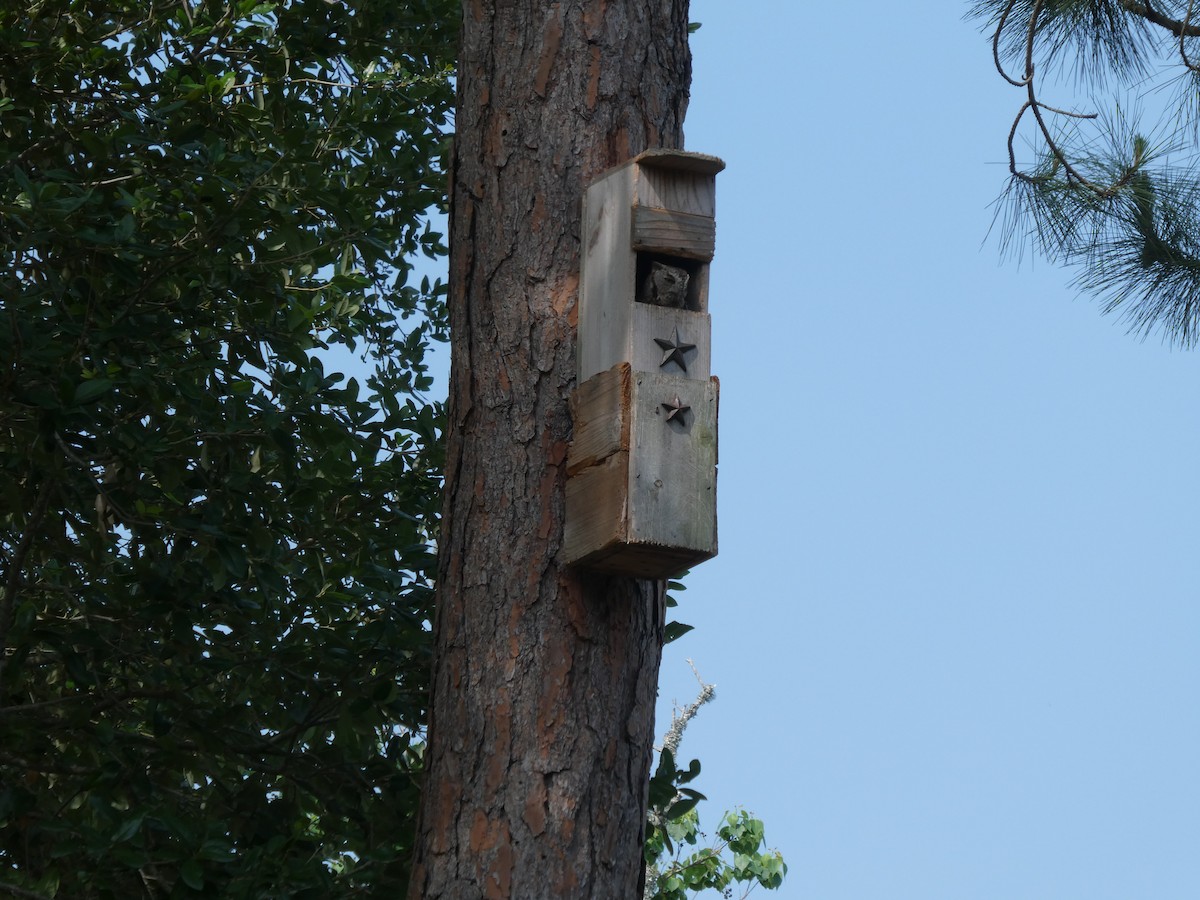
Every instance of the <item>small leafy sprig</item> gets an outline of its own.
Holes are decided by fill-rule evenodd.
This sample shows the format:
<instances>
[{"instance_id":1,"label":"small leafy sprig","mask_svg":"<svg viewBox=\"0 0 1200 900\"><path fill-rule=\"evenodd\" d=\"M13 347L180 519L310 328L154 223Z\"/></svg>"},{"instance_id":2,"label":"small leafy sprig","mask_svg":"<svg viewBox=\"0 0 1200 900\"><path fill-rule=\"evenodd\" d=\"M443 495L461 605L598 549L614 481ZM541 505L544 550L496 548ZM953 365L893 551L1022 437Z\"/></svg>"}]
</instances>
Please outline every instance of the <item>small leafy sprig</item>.
<instances>
[{"instance_id":1,"label":"small leafy sprig","mask_svg":"<svg viewBox=\"0 0 1200 900\"><path fill-rule=\"evenodd\" d=\"M733 884L744 885L743 898L758 885L771 889L781 887L787 868L779 852L765 849L763 822L741 809L725 813L712 844L700 846L708 837L701 831L697 805L707 797L690 785L700 776L701 764L694 758L684 770L675 763L685 730L702 706L715 699L715 686L704 682L692 661L688 660L700 686L696 699L673 714L671 725L664 737L657 767L649 785L647 836L644 847L646 866L644 900L684 900L688 893L714 889L731 898ZM673 621L667 624L665 642L670 643L692 630L692 626ZM671 581L667 588L677 593L686 589L680 581ZM677 607L677 600L668 594L667 607Z\"/></svg>"}]
</instances>

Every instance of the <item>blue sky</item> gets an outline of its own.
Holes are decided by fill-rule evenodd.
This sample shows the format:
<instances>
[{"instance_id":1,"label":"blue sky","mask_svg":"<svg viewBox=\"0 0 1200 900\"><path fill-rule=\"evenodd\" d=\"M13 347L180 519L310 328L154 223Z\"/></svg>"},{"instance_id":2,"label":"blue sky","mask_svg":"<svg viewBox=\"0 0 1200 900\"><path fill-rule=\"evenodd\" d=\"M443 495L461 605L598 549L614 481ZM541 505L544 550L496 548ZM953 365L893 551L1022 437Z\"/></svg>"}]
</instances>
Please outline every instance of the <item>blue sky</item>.
<instances>
[{"instance_id":1,"label":"blue sky","mask_svg":"<svg viewBox=\"0 0 1200 900\"><path fill-rule=\"evenodd\" d=\"M1200 455L1194 354L1135 338L1070 287L1070 272L1041 261L1002 262L994 239L983 243L1005 176L1005 137L1022 96L994 74L988 41L955 3L814 4L693 0L695 69L686 148L723 157L729 166L718 178L718 242L712 270L713 370L721 379L720 556L693 571L676 617L697 627L664 657L660 733L673 701L689 702L697 689L686 657L718 691L687 732L680 756L701 758L702 821L712 828L724 808L740 804L758 814L791 870L779 897L810 900L1193 899L1200 895L1200 561ZM1075 97L1070 83L1056 88L1055 100Z\"/></svg>"}]
</instances>

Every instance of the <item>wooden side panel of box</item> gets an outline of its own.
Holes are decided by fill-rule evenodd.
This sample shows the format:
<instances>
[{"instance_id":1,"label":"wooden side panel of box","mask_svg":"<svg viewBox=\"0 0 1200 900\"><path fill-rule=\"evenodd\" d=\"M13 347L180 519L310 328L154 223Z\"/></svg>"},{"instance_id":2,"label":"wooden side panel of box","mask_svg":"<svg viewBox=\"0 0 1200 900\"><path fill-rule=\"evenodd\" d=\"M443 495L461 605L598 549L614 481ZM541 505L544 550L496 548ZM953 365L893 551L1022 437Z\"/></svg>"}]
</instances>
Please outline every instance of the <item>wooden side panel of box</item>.
<instances>
[{"instance_id":1,"label":"wooden side panel of box","mask_svg":"<svg viewBox=\"0 0 1200 900\"><path fill-rule=\"evenodd\" d=\"M625 167L614 171L591 185L586 192L583 205L581 275L578 333L588 337L577 346L577 380L581 383L628 357L627 351L630 331L630 307L635 293L636 257L629 245L633 167Z\"/></svg>"},{"instance_id":2,"label":"wooden side panel of box","mask_svg":"<svg viewBox=\"0 0 1200 900\"><path fill-rule=\"evenodd\" d=\"M566 563L588 566L618 550L626 541L629 458L628 451L621 451L570 476L566 485L566 515L562 556Z\"/></svg>"},{"instance_id":3,"label":"wooden side panel of box","mask_svg":"<svg viewBox=\"0 0 1200 900\"><path fill-rule=\"evenodd\" d=\"M615 453L629 450L630 434L630 396L632 388L632 373L630 364L624 361L590 378L573 391L569 401L574 431L567 462L569 476L598 463Z\"/></svg>"},{"instance_id":4,"label":"wooden side panel of box","mask_svg":"<svg viewBox=\"0 0 1200 900\"><path fill-rule=\"evenodd\" d=\"M567 458L566 513L563 553L565 560L572 564L593 558L626 539L628 484L631 398L633 376L629 363L624 362L591 377L574 390L569 401L575 431Z\"/></svg>"}]
</instances>

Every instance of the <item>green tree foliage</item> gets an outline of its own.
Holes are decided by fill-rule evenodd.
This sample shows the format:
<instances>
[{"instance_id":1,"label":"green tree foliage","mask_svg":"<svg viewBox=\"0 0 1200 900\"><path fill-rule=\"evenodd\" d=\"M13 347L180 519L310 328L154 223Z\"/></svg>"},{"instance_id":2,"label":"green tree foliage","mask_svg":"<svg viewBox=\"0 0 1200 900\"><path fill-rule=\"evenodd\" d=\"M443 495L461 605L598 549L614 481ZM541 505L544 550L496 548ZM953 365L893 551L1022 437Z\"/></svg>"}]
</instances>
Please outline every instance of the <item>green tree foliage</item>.
<instances>
[{"instance_id":1,"label":"green tree foliage","mask_svg":"<svg viewBox=\"0 0 1200 900\"><path fill-rule=\"evenodd\" d=\"M1001 201L1007 245L1029 243L1051 258L1080 265L1077 285L1100 298L1104 312L1119 312L1137 334L1160 332L1166 341L1191 348L1200 337L1200 176L1192 165L1200 110L1200 15L1194 0L973 0L972 14L986 19L998 73L1024 95L1008 137L1010 183ZM1168 96L1161 126L1144 131L1135 115L1112 100L1109 114L1044 101L1045 79L1065 74L1099 88L1128 86L1157 103ZM1031 137L1036 158L1026 166L1018 161L1017 143L1022 134Z\"/></svg>"},{"instance_id":2,"label":"green tree foliage","mask_svg":"<svg viewBox=\"0 0 1200 900\"><path fill-rule=\"evenodd\" d=\"M440 481L440 404L427 401L426 346L444 329L439 283L410 284L411 256L444 252L426 213L441 200L455 14L447 0L364 2L217 0L31 0L0 12L0 896L91 898L373 896L403 888L416 791L413 776L426 709L433 533ZM363 383L327 373L323 361L339 350L367 357L372 373Z\"/></svg>"},{"instance_id":3,"label":"green tree foliage","mask_svg":"<svg viewBox=\"0 0 1200 900\"><path fill-rule=\"evenodd\" d=\"M647 845L647 859L652 864L653 882L649 885L648 895L656 900L686 900L708 890L720 891L724 897L733 897L733 885L741 886L743 899L758 886L773 890L782 887L787 868L779 852L765 849L765 835L763 822L743 810L730 811L721 820L713 840L705 846L699 846L704 840L697 811L693 808L657 829Z\"/></svg>"}]
</instances>

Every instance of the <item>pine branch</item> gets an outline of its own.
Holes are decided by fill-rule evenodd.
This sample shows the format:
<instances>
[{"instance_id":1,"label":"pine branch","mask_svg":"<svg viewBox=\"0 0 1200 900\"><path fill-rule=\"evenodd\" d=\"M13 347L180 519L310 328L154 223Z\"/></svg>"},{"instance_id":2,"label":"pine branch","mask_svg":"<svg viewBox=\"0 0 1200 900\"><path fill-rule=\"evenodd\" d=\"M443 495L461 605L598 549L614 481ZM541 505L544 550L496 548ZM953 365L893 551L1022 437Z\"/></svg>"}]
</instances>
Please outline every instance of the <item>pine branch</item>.
<instances>
[{"instance_id":1,"label":"pine branch","mask_svg":"<svg viewBox=\"0 0 1200 900\"><path fill-rule=\"evenodd\" d=\"M1200 37L1200 26L1192 25L1189 20L1190 14L1183 20L1175 20L1155 10L1147 0L1140 2L1136 0L1120 0L1120 5L1130 13L1166 30L1178 37Z\"/></svg>"}]
</instances>

